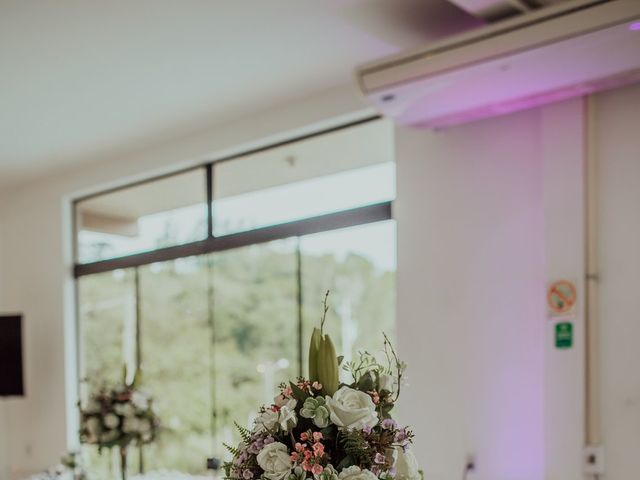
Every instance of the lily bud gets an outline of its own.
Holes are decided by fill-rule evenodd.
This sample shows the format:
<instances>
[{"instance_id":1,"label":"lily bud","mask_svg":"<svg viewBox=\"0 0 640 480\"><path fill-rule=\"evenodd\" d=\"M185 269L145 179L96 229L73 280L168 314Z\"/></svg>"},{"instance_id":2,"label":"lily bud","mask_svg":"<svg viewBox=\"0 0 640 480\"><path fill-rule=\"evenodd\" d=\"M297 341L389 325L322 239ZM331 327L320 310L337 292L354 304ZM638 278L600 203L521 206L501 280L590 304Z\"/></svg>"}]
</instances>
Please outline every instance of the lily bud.
<instances>
[{"instance_id":1,"label":"lily bud","mask_svg":"<svg viewBox=\"0 0 640 480\"><path fill-rule=\"evenodd\" d=\"M320 346L321 340L321 333L318 328L314 328L311 339L310 343L308 360L309 364L309 381L314 382L319 381L318 369L319 353Z\"/></svg>"},{"instance_id":2,"label":"lily bud","mask_svg":"<svg viewBox=\"0 0 640 480\"><path fill-rule=\"evenodd\" d=\"M338 361L333 343L328 335L324 335L321 339L320 343L317 368L318 370L319 381L323 386L324 393L331 396L336 392L339 386L339 378Z\"/></svg>"}]
</instances>

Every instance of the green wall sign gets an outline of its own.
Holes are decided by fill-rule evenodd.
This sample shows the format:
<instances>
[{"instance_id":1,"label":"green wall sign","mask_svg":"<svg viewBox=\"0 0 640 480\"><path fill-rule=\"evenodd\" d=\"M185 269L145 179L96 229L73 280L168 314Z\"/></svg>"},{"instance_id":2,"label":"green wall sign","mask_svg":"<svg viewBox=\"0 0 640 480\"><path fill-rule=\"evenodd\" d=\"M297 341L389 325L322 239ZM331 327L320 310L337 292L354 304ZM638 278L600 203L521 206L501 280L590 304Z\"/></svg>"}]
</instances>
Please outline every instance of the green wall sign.
<instances>
[{"instance_id":1,"label":"green wall sign","mask_svg":"<svg viewBox=\"0 0 640 480\"><path fill-rule=\"evenodd\" d=\"M561 349L567 349L572 347L573 343L573 327L572 323L567 322L563 322L555 325L555 344L556 348Z\"/></svg>"}]
</instances>

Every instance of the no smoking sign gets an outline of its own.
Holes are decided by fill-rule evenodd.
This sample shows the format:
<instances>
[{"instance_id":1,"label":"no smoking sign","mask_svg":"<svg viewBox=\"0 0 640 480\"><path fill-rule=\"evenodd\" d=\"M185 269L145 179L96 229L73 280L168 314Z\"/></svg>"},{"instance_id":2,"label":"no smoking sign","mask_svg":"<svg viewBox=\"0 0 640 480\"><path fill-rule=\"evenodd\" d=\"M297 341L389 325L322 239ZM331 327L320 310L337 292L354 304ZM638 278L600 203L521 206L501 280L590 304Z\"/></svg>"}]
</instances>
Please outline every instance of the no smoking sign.
<instances>
[{"instance_id":1,"label":"no smoking sign","mask_svg":"<svg viewBox=\"0 0 640 480\"><path fill-rule=\"evenodd\" d=\"M565 316L573 314L574 312L577 296L576 288L574 283L566 280L561 280L553 282L549 285L547 293L547 304L550 316Z\"/></svg>"}]
</instances>

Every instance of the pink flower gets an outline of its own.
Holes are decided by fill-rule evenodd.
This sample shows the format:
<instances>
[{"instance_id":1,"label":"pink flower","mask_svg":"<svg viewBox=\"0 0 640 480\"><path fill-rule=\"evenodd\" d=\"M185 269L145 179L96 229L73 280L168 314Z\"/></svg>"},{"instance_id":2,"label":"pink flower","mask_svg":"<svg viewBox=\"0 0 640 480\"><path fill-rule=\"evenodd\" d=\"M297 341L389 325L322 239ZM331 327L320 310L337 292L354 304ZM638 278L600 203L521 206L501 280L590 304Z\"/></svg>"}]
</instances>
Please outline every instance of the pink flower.
<instances>
[{"instance_id":1,"label":"pink flower","mask_svg":"<svg viewBox=\"0 0 640 480\"><path fill-rule=\"evenodd\" d=\"M312 387L316 390L322 390L323 386L322 384L316 381L314 381L312 385Z\"/></svg>"},{"instance_id":2,"label":"pink flower","mask_svg":"<svg viewBox=\"0 0 640 480\"><path fill-rule=\"evenodd\" d=\"M290 457L292 462L294 462L294 463L298 461L299 455L297 452L293 452Z\"/></svg>"},{"instance_id":3,"label":"pink flower","mask_svg":"<svg viewBox=\"0 0 640 480\"><path fill-rule=\"evenodd\" d=\"M295 445L295 447L296 451L301 452L304 450L304 446L300 443L298 441Z\"/></svg>"},{"instance_id":4,"label":"pink flower","mask_svg":"<svg viewBox=\"0 0 640 480\"><path fill-rule=\"evenodd\" d=\"M313 432L313 440L316 442L318 442L323 439L323 434L320 432Z\"/></svg>"},{"instance_id":5,"label":"pink flower","mask_svg":"<svg viewBox=\"0 0 640 480\"><path fill-rule=\"evenodd\" d=\"M314 453L316 457L320 457L324 455L324 445L321 443L315 443L313 446Z\"/></svg>"},{"instance_id":6,"label":"pink flower","mask_svg":"<svg viewBox=\"0 0 640 480\"><path fill-rule=\"evenodd\" d=\"M307 432L302 432L300 435L300 439L303 441L307 441L309 440L309 436Z\"/></svg>"},{"instance_id":7,"label":"pink flower","mask_svg":"<svg viewBox=\"0 0 640 480\"><path fill-rule=\"evenodd\" d=\"M290 400L284 394L280 394L282 395L278 395L274 400L275 407L276 406L281 408Z\"/></svg>"},{"instance_id":8,"label":"pink flower","mask_svg":"<svg viewBox=\"0 0 640 480\"><path fill-rule=\"evenodd\" d=\"M298 387L303 390L308 390L311 382L305 381L298 383Z\"/></svg>"},{"instance_id":9,"label":"pink flower","mask_svg":"<svg viewBox=\"0 0 640 480\"><path fill-rule=\"evenodd\" d=\"M313 464L312 470L311 470L314 475L319 475L323 472L323 468L321 465L317 464L315 464L314 466Z\"/></svg>"},{"instance_id":10,"label":"pink flower","mask_svg":"<svg viewBox=\"0 0 640 480\"><path fill-rule=\"evenodd\" d=\"M309 461L305 460L302 464L302 468L306 471L311 471L313 467Z\"/></svg>"}]
</instances>

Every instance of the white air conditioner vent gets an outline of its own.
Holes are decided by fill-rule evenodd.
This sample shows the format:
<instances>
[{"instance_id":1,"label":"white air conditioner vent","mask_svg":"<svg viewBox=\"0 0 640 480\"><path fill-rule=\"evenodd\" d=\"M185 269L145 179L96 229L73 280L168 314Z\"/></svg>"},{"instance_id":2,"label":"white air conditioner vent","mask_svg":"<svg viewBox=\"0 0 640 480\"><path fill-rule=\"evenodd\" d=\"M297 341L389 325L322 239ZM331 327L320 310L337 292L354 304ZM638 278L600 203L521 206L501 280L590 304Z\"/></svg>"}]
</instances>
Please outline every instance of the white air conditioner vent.
<instances>
[{"instance_id":1,"label":"white air conditioner vent","mask_svg":"<svg viewBox=\"0 0 640 480\"><path fill-rule=\"evenodd\" d=\"M420 125L437 128L519 110L634 82L640 81L640 0L577 0L549 7L464 34L441 43L369 64L357 69L357 79L362 91L378 109L403 124Z\"/></svg>"}]
</instances>

